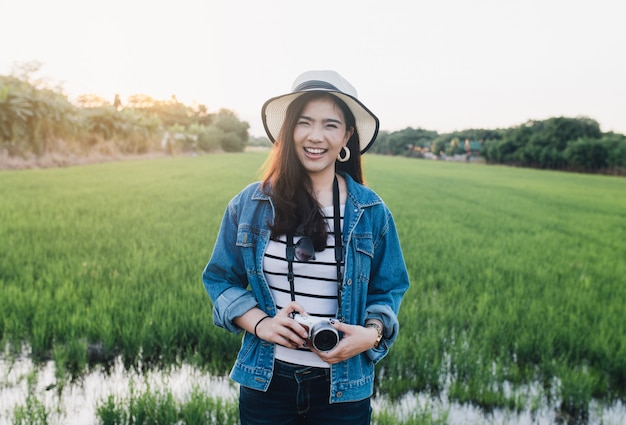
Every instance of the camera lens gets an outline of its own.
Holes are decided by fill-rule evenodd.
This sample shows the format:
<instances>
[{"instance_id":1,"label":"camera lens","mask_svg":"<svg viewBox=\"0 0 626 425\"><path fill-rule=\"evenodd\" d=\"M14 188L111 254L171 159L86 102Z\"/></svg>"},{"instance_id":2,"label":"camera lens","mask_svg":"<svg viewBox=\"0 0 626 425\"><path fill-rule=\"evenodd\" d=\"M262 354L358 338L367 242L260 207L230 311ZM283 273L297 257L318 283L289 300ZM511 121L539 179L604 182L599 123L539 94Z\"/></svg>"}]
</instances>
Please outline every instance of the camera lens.
<instances>
[{"instance_id":1,"label":"camera lens","mask_svg":"<svg viewBox=\"0 0 626 425\"><path fill-rule=\"evenodd\" d=\"M311 333L312 337L311 339L314 347L320 351L329 351L333 349L337 344L339 340L339 336L337 330L330 325L326 324L319 324L320 326L316 326L313 328Z\"/></svg>"}]
</instances>

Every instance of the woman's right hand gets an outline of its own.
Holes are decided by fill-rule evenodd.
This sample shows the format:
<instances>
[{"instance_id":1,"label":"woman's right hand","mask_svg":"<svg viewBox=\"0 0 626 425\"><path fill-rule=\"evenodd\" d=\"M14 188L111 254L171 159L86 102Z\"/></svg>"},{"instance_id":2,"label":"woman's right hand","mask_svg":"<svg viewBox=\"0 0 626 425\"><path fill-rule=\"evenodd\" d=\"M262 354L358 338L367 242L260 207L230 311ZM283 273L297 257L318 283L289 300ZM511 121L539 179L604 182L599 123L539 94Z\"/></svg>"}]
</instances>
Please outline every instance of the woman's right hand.
<instances>
[{"instance_id":1,"label":"woman's right hand","mask_svg":"<svg viewBox=\"0 0 626 425\"><path fill-rule=\"evenodd\" d=\"M283 308L273 317L264 320L258 324L256 331L256 335L263 340L281 345L285 347L293 349L306 346L308 335L306 329L292 318L292 313L297 312L301 314L306 314L302 306L295 302L291 302Z\"/></svg>"}]
</instances>

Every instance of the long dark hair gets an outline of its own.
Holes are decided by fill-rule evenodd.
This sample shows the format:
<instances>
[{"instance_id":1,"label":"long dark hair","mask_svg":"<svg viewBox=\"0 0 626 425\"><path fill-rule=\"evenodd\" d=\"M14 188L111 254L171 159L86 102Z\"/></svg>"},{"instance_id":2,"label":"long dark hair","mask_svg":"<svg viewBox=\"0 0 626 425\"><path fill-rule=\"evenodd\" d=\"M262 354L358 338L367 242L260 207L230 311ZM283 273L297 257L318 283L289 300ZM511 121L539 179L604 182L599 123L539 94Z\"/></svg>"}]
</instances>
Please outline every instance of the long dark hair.
<instances>
[{"instance_id":1,"label":"long dark hair","mask_svg":"<svg viewBox=\"0 0 626 425\"><path fill-rule=\"evenodd\" d=\"M273 238L286 234L300 233L307 236L312 242L317 252L326 249L327 233L326 222L320 210L320 206L312 194L312 181L296 154L293 135L295 128L305 106L311 101L323 98L331 99L342 111L346 125L346 130L353 128L353 133L346 145L350 151L350 159L345 162L335 161L336 170L347 173L358 183L363 183L359 138L356 128L354 115L345 103L337 97L325 92L316 91L303 94L290 103L279 136L275 142L272 153L268 159L262 185L264 192L272 197L275 210L275 219L273 223L268 223Z\"/></svg>"}]
</instances>

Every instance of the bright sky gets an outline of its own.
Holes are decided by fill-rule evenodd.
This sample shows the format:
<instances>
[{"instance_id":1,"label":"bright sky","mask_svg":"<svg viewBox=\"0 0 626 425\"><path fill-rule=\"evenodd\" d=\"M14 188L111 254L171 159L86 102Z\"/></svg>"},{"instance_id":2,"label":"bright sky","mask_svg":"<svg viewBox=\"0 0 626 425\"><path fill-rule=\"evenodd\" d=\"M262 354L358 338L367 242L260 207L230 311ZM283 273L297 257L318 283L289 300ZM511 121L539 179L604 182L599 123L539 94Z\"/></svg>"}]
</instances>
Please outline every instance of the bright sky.
<instances>
[{"instance_id":1,"label":"bright sky","mask_svg":"<svg viewBox=\"0 0 626 425\"><path fill-rule=\"evenodd\" d=\"M44 64L39 75L61 83L71 100L83 93L93 93L111 100L119 92L124 102L130 94L146 94L163 101L175 94L182 103L202 102L212 111L229 107L250 124L252 135L264 135L260 114L261 104L270 97L290 91L293 80L306 69L335 69L357 88L361 100L380 117L382 130L394 131L409 127L447 132L469 128L497 128L518 125L530 119L583 115L599 121L602 130L626 133L626 31L623 20L626 15L625 0L306 0L168 0L0 0L0 74L9 74L16 63L38 61Z\"/></svg>"}]
</instances>

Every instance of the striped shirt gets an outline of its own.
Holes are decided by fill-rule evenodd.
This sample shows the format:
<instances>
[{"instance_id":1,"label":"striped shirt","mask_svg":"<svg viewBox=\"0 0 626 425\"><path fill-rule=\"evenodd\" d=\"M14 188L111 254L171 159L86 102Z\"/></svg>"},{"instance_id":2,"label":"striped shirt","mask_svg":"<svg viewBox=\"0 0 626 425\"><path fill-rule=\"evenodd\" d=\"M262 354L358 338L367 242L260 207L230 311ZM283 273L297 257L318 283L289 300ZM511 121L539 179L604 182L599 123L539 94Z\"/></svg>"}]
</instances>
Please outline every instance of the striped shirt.
<instances>
[{"instance_id":1,"label":"striped shirt","mask_svg":"<svg viewBox=\"0 0 626 425\"><path fill-rule=\"evenodd\" d=\"M326 220L328 232L327 246L324 251L315 253L315 259L307 262L301 262L295 259L293 263L295 301L303 306L308 315L315 317L332 318L336 316L338 306L337 299L337 264L335 260L335 244L333 214L333 207L329 206L321 209ZM291 295L288 277L288 264L286 256L286 238L283 234L280 238L270 240L264 255L263 267L266 280L270 288L275 305L279 310L291 302ZM327 363L322 361L316 354L306 349L290 349L277 344L276 349L276 358L291 363L319 367L331 367ZM341 223L343 228L344 204L340 207ZM294 245L298 242L301 236L294 236Z\"/></svg>"}]
</instances>

